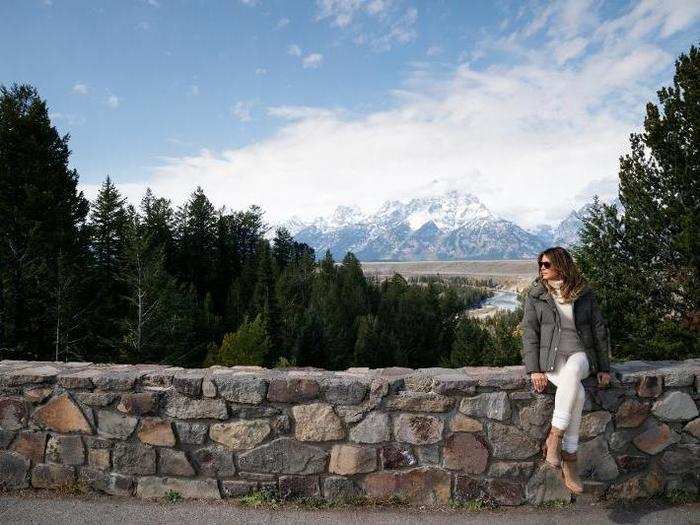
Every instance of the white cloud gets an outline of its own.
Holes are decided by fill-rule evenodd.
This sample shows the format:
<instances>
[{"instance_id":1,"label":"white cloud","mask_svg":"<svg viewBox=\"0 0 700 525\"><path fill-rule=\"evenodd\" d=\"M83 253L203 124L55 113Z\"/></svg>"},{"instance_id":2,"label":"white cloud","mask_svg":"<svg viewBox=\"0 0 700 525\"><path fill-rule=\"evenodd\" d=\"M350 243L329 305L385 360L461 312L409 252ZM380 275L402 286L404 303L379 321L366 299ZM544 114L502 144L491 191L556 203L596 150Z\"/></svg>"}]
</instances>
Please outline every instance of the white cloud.
<instances>
[{"instance_id":1,"label":"white cloud","mask_svg":"<svg viewBox=\"0 0 700 525\"><path fill-rule=\"evenodd\" d=\"M491 210L526 227L560 220L596 191L613 193L620 155L629 150L628 135L642 124L645 101L656 99L656 89L671 82L670 73L675 57L658 41L665 30L672 36L698 22L700 15L684 3L684 13L694 17L690 23L659 3L653 8L633 6L614 20L599 19L597 4L586 11L556 7L541 25L534 14L523 10L522 21L504 26L526 28L483 41L478 50L485 54L509 49L509 61L479 68L465 62L445 71L444 65L429 62L409 64L411 73L387 97L385 108L358 115L349 109L283 105L266 107L266 116L280 120L274 135L241 147L162 159L148 180L123 186L126 194L139 198L146 186L181 203L199 183L216 204L240 210L254 203L263 206L268 221L283 220L294 214L307 218L330 213L338 204L353 204L370 210L386 200L407 198L436 179L451 187L476 193ZM576 53L577 45L553 59L555 44L579 38L586 42L586 50ZM239 102L236 106L243 118L250 117L250 103ZM537 34L537 45L528 45L528 40Z\"/></svg>"},{"instance_id":2,"label":"white cloud","mask_svg":"<svg viewBox=\"0 0 700 525\"><path fill-rule=\"evenodd\" d=\"M266 68L258 68L255 70L255 74L259 76L266 75L268 71Z\"/></svg>"},{"instance_id":3,"label":"white cloud","mask_svg":"<svg viewBox=\"0 0 700 525\"><path fill-rule=\"evenodd\" d=\"M69 126L77 126L82 125L87 121L84 117L72 114L58 113L50 113L49 118L52 122L57 123L59 122L64 123Z\"/></svg>"},{"instance_id":4,"label":"white cloud","mask_svg":"<svg viewBox=\"0 0 700 525\"><path fill-rule=\"evenodd\" d=\"M284 17L280 19L279 20L276 25L275 28L277 30L281 29L289 25L291 19Z\"/></svg>"},{"instance_id":5,"label":"white cloud","mask_svg":"<svg viewBox=\"0 0 700 525\"><path fill-rule=\"evenodd\" d=\"M303 68L317 68L321 66L323 61L323 55L318 53L313 53L303 56L302 63Z\"/></svg>"},{"instance_id":6,"label":"white cloud","mask_svg":"<svg viewBox=\"0 0 700 525\"><path fill-rule=\"evenodd\" d=\"M251 7L256 6L260 3L259 0L239 0L241 4Z\"/></svg>"},{"instance_id":7,"label":"white cloud","mask_svg":"<svg viewBox=\"0 0 700 525\"><path fill-rule=\"evenodd\" d=\"M430 46L426 51L426 55L431 57L439 55L443 52L442 47L438 46Z\"/></svg>"},{"instance_id":8,"label":"white cloud","mask_svg":"<svg viewBox=\"0 0 700 525\"><path fill-rule=\"evenodd\" d=\"M243 101L238 101L235 105L231 106L230 111L231 115L236 119L242 122L249 122L252 120L251 113L252 103Z\"/></svg>"},{"instance_id":9,"label":"white cloud","mask_svg":"<svg viewBox=\"0 0 700 525\"><path fill-rule=\"evenodd\" d=\"M142 21L135 25L135 29L142 31L148 31L150 28L150 23L146 21Z\"/></svg>"},{"instance_id":10,"label":"white cloud","mask_svg":"<svg viewBox=\"0 0 700 525\"><path fill-rule=\"evenodd\" d=\"M296 44L292 44L288 46L287 52L289 55L296 56L301 56L302 52L300 47Z\"/></svg>"},{"instance_id":11,"label":"white cloud","mask_svg":"<svg viewBox=\"0 0 700 525\"><path fill-rule=\"evenodd\" d=\"M72 93L82 95L87 95L89 91L89 89L87 85L83 83L76 83L73 87L71 91Z\"/></svg>"},{"instance_id":12,"label":"white cloud","mask_svg":"<svg viewBox=\"0 0 700 525\"><path fill-rule=\"evenodd\" d=\"M105 100L105 104L109 107L114 109L115 108L119 107L122 99L110 93Z\"/></svg>"},{"instance_id":13,"label":"white cloud","mask_svg":"<svg viewBox=\"0 0 700 525\"><path fill-rule=\"evenodd\" d=\"M337 27L342 31L348 32L352 41L358 45L367 45L376 51L386 51L390 49L396 44L405 44L414 40L418 36L415 28L418 16L417 8L411 6L405 7L407 3L403 0L316 0L317 11L314 20L318 21L329 20L332 27Z\"/></svg>"},{"instance_id":14,"label":"white cloud","mask_svg":"<svg viewBox=\"0 0 700 525\"><path fill-rule=\"evenodd\" d=\"M194 84L190 86L189 90L189 94L193 96L198 96L200 93L200 89L198 85Z\"/></svg>"}]
</instances>

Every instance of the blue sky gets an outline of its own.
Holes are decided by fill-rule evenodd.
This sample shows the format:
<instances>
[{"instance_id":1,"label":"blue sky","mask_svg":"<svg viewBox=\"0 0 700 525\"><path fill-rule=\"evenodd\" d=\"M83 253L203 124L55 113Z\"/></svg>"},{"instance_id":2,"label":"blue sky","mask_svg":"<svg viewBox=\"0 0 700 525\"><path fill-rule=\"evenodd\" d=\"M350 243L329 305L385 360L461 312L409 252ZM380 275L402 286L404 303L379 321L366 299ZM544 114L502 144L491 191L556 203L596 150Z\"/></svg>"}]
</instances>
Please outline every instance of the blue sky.
<instances>
[{"instance_id":1,"label":"blue sky","mask_svg":"<svg viewBox=\"0 0 700 525\"><path fill-rule=\"evenodd\" d=\"M239 210L260 203L270 222L329 213L341 203L372 209L387 199L401 199L446 188L474 192L491 210L524 226L555 222L596 193L614 195L618 157L626 151L628 136L642 121L644 105L672 76L674 59L700 36L700 2L679 0L619 2L580 0L557 2L366 0L275 1L271 0L122 0L118 1L6 0L0 3L0 83L29 82L47 99L54 125L71 134L72 164L80 174L82 187L90 198L108 173L131 200L137 201L147 186L179 203L200 184L216 204Z\"/></svg>"}]
</instances>

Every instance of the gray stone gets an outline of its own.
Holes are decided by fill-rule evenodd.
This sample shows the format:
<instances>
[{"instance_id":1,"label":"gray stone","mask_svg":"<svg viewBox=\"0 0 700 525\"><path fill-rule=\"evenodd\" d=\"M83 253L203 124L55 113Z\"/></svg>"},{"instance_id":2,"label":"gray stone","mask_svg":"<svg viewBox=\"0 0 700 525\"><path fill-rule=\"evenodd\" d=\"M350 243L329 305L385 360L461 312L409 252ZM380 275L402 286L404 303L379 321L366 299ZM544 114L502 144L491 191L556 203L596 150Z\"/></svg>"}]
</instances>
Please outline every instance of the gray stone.
<instances>
[{"instance_id":1,"label":"gray stone","mask_svg":"<svg viewBox=\"0 0 700 525\"><path fill-rule=\"evenodd\" d=\"M554 469L543 463L539 468L532 476L526 485L525 496L528 502L533 505L541 505L550 502L557 502L562 501L566 503L571 502L571 494L566 487L563 480L560 469Z\"/></svg>"},{"instance_id":2,"label":"gray stone","mask_svg":"<svg viewBox=\"0 0 700 525\"><path fill-rule=\"evenodd\" d=\"M220 399L194 399L179 395L168 396L165 408L165 414L171 418L186 419L218 419L222 420L227 419L228 413L226 405L224 401Z\"/></svg>"},{"instance_id":3,"label":"gray stone","mask_svg":"<svg viewBox=\"0 0 700 525\"><path fill-rule=\"evenodd\" d=\"M4 379L6 386L18 386L26 384L34 384L38 383L51 382L55 381L56 377L59 372L59 369L53 366L44 365L46 366L32 366L11 371L4 374Z\"/></svg>"},{"instance_id":4,"label":"gray stone","mask_svg":"<svg viewBox=\"0 0 700 525\"><path fill-rule=\"evenodd\" d=\"M221 499L217 481L214 479L183 479L164 477L165 478L148 476L139 478L136 490L136 496L142 498L162 498L166 496L168 492L176 492L182 497L186 499L203 499L212 500Z\"/></svg>"},{"instance_id":5,"label":"gray stone","mask_svg":"<svg viewBox=\"0 0 700 525\"><path fill-rule=\"evenodd\" d=\"M33 487L40 488L56 489L61 488L65 488L75 482L75 473L73 467L65 465L51 464L36 464L31 472L31 483Z\"/></svg>"},{"instance_id":6,"label":"gray stone","mask_svg":"<svg viewBox=\"0 0 700 525\"><path fill-rule=\"evenodd\" d=\"M622 401L624 397L624 391L616 389L594 389L594 398L596 402L600 407L609 412L615 412Z\"/></svg>"},{"instance_id":7,"label":"gray stone","mask_svg":"<svg viewBox=\"0 0 700 525\"><path fill-rule=\"evenodd\" d=\"M81 404L94 407L103 407L112 403L118 397L118 394L111 392L75 392L75 397Z\"/></svg>"},{"instance_id":8,"label":"gray stone","mask_svg":"<svg viewBox=\"0 0 700 525\"><path fill-rule=\"evenodd\" d=\"M137 380L146 373L130 369L124 369L120 370L117 369L113 370L107 370L100 374L93 375L92 380L96 389L106 391L129 391L134 389Z\"/></svg>"},{"instance_id":9,"label":"gray stone","mask_svg":"<svg viewBox=\"0 0 700 525\"><path fill-rule=\"evenodd\" d=\"M221 480L221 493L224 498L237 498L245 496L257 490L259 485L256 481L242 480Z\"/></svg>"},{"instance_id":10,"label":"gray stone","mask_svg":"<svg viewBox=\"0 0 700 525\"><path fill-rule=\"evenodd\" d=\"M63 372L58 375L57 379L57 383L61 386L67 389L93 389L93 384L92 377L95 375L95 371L91 369L87 369L87 370Z\"/></svg>"},{"instance_id":11,"label":"gray stone","mask_svg":"<svg viewBox=\"0 0 700 525\"><path fill-rule=\"evenodd\" d=\"M23 399L11 397L2 397L0 400L0 427L5 430L10 431L18 430L23 428L27 425L28 415L26 404Z\"/></svg>"},{"instance_id":12,"label":"gray stone","mask_svg":"<svg viewBox=\"0 0 700 525\"><path fill-rule=\"evenodd\" d=\"M175 421L175 426L178 437L182 443L191 444L203 444L208 434L208 425L201 423L188 423L180 421Z\"/></svg>"},{"instance_id":13,"label":"gray stone","mask_svg":"<svg viewBox=\"0 0 700 525\"><path fill-rule=\"evenodd\" d=\"M432 465L437 466L440 464L440 445L436 443L437 444L417 445L413 447L416 456L420 464L426 466Z\"/></svg>"},{"instance_id":14,"label":"gray stone","mask_svg":"<svg viewBox=\"0 0 700 525\"><path fill-rule=\"evenodd\" d=\"M239 468L245 472L259 472L279 474L307 474L320 473L325 470L328 457L328 452L320 448L302 443L290 438L283 437L239 455Z\"/></svg>"},{"instance_id":15,"label":"gray stone","mask_svg":"<svg viewBox=\"0 0 700 525\"><path fill-rule=\"evenodd\" d=\"M582 417L579 433L580 438L587 438L596 436L604 432L607 424L611 421L612 417L610 413L605 411L598 411L587 414Z\"/></svg>"},{"instance_id":16,"label":"gray stone","mask_svg":"<svg viewBox=\"0 0 700 525\"><path fill-rule=\"evenodd\" d=\"M345 477L337 476L326 476L323 481L323 494L325 499L331 501L349 501L361 495L361 489L353 480Z\"/></svg>"},{"instance_id":17,"label":"gray stone","mask_svg":"<svg viewBox=\"0 0 700 525\"><path fill-rule=\"evenodd\" d=\"M591 479L597 481L608 481L616 478L619 474L617 464L609 452L606 440L604 436L599 436L594 439L580 444L578 450L578 470L582 478Z\"/></svg>"},{"instance_id":18,"label":"gray stone","mask_svg":"<svg viewBox=\"0 0 700 525\"><path fill-rule=\"evenodd\" d=\"M0 428L0 449L7 449L14 438L16 432L11 431Z\"/></svg>"},{"instance_id":19,"label":"gray stone","mask_svg":"<svg viewBox=\"0 0 700 525\"><path fill-rule=\"evenodd\" d=\"M459 407L459 411L470 416L481 417L503 421L510 418L511 413L511 409L507 394L506 392L494 392L483 394L473 397L463 399Z\"/></svg>"},{"instance_id":20,"label":"gray stone","mask_svg":"<svg viewBox=\"0 0 700 525\"><path fill-rule=\"evenodd\" d=\"M393 424L394 437L396 441L417 444L429 444L436 443L441 440L444 427L444 423L442 419L433 416L413 414L400 414L394 417Z\"/></svg>"},{"instance_id":21,"label":"gray stone","mask_svg":"<svg viewBox=\"0 0 700 525\"><path fill-rule=\"evenodd\" d=\"M683 431L688 433L692 435L692 436L696 438L700 438L700 418L695 419L684 426Z\"/></svg>"},{"instance_id":22,"label":"gray stone","mask_svg":"<svg viewBox=\"0 0 700 525\"><path fill-rule=\"evenodd\" d=\"M233 455L231 451L220 445L211 445L196 449L191 452L191 457L197 468L199 475L206 477L229 477L236 474L236 469L233 460Z\"/></svg>"},{"instance_id":23,"label":"gray stone","mask_svg":"<svg viewBox=\"0 0 700 525\"><path fill-rule=\"evenodd\" d=\"M635 399L627 399L619 407L615 416L615 424L617 428L633 428L638 426L645 421L650 411L649 403L639 401Z\"/></svg>"},{"instance_id":24,"label":"gray stone","mask_svg":"<svg viewBox=\"0 0 700 525\"><path fill-rule=\"evenodd\" d=\"M446 375L435 377L433 383L433 390L439 394L448 395L473 395L476 391L476 385L474 380L465 378L461 375Z\"/></svg>"},{"instance_id":25,"label":"gray stone","mask_svg":"<svg viewBox=\"0 0 700 525\"><path fill-rule=\"evenodd\" d=\"M488 472L488 477L498 478L521 479L525 479L529 478L533 471L534 467L534 462L511 462L501 461L499 462L493 462L490 466Z\"/></svg>"},{"instance_id":26,"label":"gray stone","mask_svg":"<svg viewBox=\"0 0 700 525\"><path fill-rule=\"evenodd\" d=\"M83 443L80 435L59 435L50 437L46 446L45 456L47 462L61 463L71 465L82 465L85 461L85 452Z\"/></svg>"},{"instance_id":27,"label":"gray stone","mask_svg":"<svg viewBox=\"0 0 700 525\"><path fill-rule=\"evenodd\" d=\"M248 375L232 373L219 373L215 372L212 377L217 387L220 396L229 401L237 403L258 404L264 400L266 395L268 386L266 381L260 378Z\"/></svg>"},{"instance_id":28,"label":"gray stone","mask_svg":"<svg viewBox=\"0 0 700 525\"><path fill-rule=\"evenodd\" d=\"M526 459L537 453L540 449L538 441L516 427L492 421L487 421L486 426L487 435L491 448L493 457L501 459Z\"/></svg>"},{"instance_id":29,"label":"gray stone","mask_svg":"<svg viewBox=\"0 0 700 525\"><path fill-rule=\"evenodd\" d=\"M97 410L98 433L108 437L120 439L127 439L134 431L138 423L138 419L134 417L124 415L108 410Z\"/></svg>"},{"instance_id":30,"label":"gray stone","mask_svg":"<svg viewBox=\"0 0 700 525\"><path fill-rule=\"evenodd\" d=\"M152 415L158 412L160 401L160 392L140 392L138 393L129 393L123 394L117 408L120 412L137 416Z\"/></svg>"},{"instance_id":31,"label":"gray stone","mask_svg":"<svg viewBox=\"0 0 700 525\"><path fill-rule=\"evenodd\" d=\"M133 475L148 475L155 474L156 470L156 454L155 449L151 446L141 444L137 442L120 442L115 444L113 455L113 461L114 469L122 474Z\"/></svg>"},{"instance_id":32,"label":"gray stone","mask_svg":"<svg viewBox=\"0 0 700 525\"><path fill-rule=\"evenodd\" d=\"M396 395L385 398L383 402L384 406L387 410L425 412L446 412L453 406L454 402L452 398L432 392L420 392L404 391Z\"/></svg>"},{"instance_id":33,"label":"gray stone","mask_svg":"<svg viewBox=\"0 0 700 525\"><path fill-rule=\"evenodd\" d=\"M173 377L172 384L177 391L187 396L194 397L199 397L202 393L202 385L206 371L199 369L187 369L175 373Z\"/></svg>"},{"instance_id":34,"label":"gray stone","mask_svg":"<svg viewBox=\"0 0 700 525\"><path fill-rule=\"evenodd\" d=\"M518 424L527 434L536 439L544 439L547 433L554 405L554 400L552 396L538 395L533 403L522 408L518 413Z\"/></svg>"},{"instance_id":35,"label":"gray stone","mask_svg":"<svg viewBox=\"0 0 700 525\"><path fill-rule=\"evenodd\" d=\"M700 445L696 444L679 444L665 451L662 456L659 463L663 470L671 474L682 474L688 472L692 472L696 473L700 472Z\"/></svg>"},{"instance_id":36,"label":"gray stone","mask_svg":"<svg viewBox=\"0 0 700 525\"><path fill-rule=\"evenodd\" d=\"M216 386L212 380L208 378L205 378L202 383L202 396L209 398L215 398L217 395L217 391Z\"/></svg>"},{"instance_id":37,"label":"gray stone","mask_svg":"<svg viewBox=\"0 0 700 525\"><path fill-rule=\"evenodd\" d=\"M26 430L27 431L20 431L17 437L11 445L11 449L29 459L35 463L42 463L44 460L44 453L48 434L45 432L38 432Z\"/></svg>"},{"instance_id":38,"label":"gray stone","mask_svg":"<svg viewBox=\"0 0 700 525\"><path fill-rule=\"evenodd\" d=\"M26 487L28 483L26 478L30 465L30 461L26 458L18 453L11 451L0 450L0 489L12 490Z\"/></svg>"},{"instance_id":39,"label":"gray stone","mask_svg":"<svg viewBox=\"0 0 700 525\"><path fill-rule=\"evenodd\" d=\"M133 491L133 477L116 473L104 472L99 469L88 467L81 467L79 474L79 478L94 490L101 491L113 496L128 497L132 495Z\"/></svg>"},{"instance_id":40,"label":"gray stone","mask_svg":"<svg viewBox=\"0 0 700 525\"><path fill-rule=\"evenodd\" d=\"M362 402L366 395L368 390L368 384L349 378L335 377L323 382L321 394L323 399L329 403L336 405L356 405Z\"/></svg>"},{"instance_id":41,"label":"gray stone","mask_svg":"<svg viewBox=\"0 0 700 525\"><path fill-rule=\"evenodd\" d=\"M359 423L350 429L349 436L350 440L359 443L378 443L391 440L391 432L389 424L389 415L380 412L372 411Z\"/></svg>"},{"instance_id":42,"label":"gray stone","mask_svg":"<svg viewBox=\"0 0 700 525\"><path fill-rule=\"evenodd\" d=\"M524 500L524 490L523 483L519 481L513 481L505 479L489 479L485 481L485 489L491 500L499 505L512 506L516 506L522 504Z\"/></svg>"},{"instance_id":43,"label":"gray stone","mask_svg":"<svg viewBox=\"0 0 700 525\"><path fill-rule=\"evenodd\" d=\"M698 417L698 410L692 398L687 393L678 391L673 391L665 394L664 397L656 401L652 408L652 413L661 420L668 421L686 421Z\"/></svg>"},{"instance_id":44,"label":"gray stone","mask_svg":"<svg viewBox=\"0 0 700 525\"><path fill-rule=\"evenodd\" d=\"M190 477L195 475L195 471L186 456L185 452L178 450L174 450L166 448L160 448L158 452L160 473L166 475Z\"/></svg>"},{"instance_id":45,"label":"gray stone","mask_svg":"<svg viewBox=\"0 0 700 525\"><path fill-rule=\"evenodd\" d=\"M25 389L24 396L29 402L34 403L40 403L44 401L53 394L53 387L29 387L31 388Z\"/></svg>"}]
</instances>

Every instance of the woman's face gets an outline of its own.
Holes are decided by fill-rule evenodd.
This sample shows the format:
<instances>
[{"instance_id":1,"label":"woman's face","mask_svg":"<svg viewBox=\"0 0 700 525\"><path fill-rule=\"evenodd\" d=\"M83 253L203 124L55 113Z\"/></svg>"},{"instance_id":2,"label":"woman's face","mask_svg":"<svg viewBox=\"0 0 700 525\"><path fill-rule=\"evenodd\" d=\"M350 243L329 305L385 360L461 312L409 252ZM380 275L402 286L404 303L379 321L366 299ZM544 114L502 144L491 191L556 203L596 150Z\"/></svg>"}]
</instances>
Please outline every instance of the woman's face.
<instances>
[{"instance_id":1,"label":"woman's face","mask_svg":"<svg viewBox=\"0 0 700 525\"><path fill-rule=\"evenodd\" d=\"M539 270L542 278L548 280L560 280L560 275L553 266L550 260L547 255L543 255L541 261ZM547 264L543 265L542 263L549 263L549 268L546 268Z\"/></svg>"}]
</instances>

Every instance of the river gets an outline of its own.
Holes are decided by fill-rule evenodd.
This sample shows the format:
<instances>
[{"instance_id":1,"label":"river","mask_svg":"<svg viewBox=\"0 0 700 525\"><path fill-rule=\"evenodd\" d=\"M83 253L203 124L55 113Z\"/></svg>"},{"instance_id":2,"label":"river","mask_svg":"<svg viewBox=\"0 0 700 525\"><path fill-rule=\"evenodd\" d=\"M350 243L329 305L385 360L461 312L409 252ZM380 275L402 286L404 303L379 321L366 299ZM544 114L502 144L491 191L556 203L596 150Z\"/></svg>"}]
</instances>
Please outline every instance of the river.
<instances>
[{"instance_id":1,"label":"river","mask_svg":"<svg viewBox=\"0 0 700 525\"><path fill-rule=\"evenodd\" d=\"M492 316L500 309L510 311L515 311L519 305L516 292L504 290L496 290L494 295L484 300L476 307L468 310L470 316L482 318Z\"/></svg>"}]
</instances>

